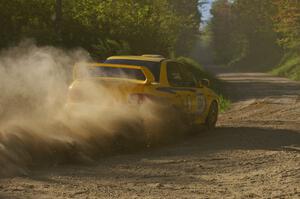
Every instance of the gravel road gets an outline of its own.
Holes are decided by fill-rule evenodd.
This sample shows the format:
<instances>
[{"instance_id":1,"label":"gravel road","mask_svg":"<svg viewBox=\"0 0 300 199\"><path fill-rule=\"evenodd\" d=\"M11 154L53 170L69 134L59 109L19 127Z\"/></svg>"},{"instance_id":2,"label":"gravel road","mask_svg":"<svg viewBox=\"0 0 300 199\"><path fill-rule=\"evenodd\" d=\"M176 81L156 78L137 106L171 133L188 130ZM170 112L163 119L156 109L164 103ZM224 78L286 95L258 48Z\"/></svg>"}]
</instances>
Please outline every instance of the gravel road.
<instances>
[{"instance_id":1,"label":"gravel road","mask_svg":"<svg viewBox=\"0 0 300 199\"><path fill-rule=\"evenodd\" d=\"M39 169L26 176L0 179L0 198L154 198L300 198L300 84L283 78L274 77L263 73L219 73L219 78L224 81L224 90L233 103L230 110L220 116L217 129L194 137L187 138L178 143L158 148L135 153L104 158L95 164L86 166L75 165L52 167L48 169Z\"/></svg>"}]
</instances>

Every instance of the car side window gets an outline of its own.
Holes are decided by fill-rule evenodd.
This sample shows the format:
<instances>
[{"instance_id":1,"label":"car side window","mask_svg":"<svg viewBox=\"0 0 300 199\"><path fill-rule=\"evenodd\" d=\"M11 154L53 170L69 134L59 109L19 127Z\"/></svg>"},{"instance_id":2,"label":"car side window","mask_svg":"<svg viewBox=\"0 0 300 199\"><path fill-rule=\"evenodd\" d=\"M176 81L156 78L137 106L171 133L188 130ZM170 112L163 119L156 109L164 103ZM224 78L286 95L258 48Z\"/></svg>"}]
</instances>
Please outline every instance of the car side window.
<instances>
[{"instance_id":1,"label":"car side window","mask_svg":"<svg viewBox=\"0 0 300 199\"><path fill-rule=\"evenodd\" d=\"M175 62L168 62L167 65L167 74L168 80L170 85L176 87L181 87L182 81L183 81L183 77L179 67L177 63Z\"/></svg>"},{"instance_id":2,"label":"car side window","mask_svg":"<svg viewBox=\"0 0 300 199\"><path fill-rule=\"evenodd\" d=\"M180 70L181 70L184 77L184 79L183 77L184 81L185 87L196 87L197 85L197 81L195 77L191 71L186 66L182 64L179 64Z\"/></svg>"},{"instance_id":3,"label":"car side window","mask_svg":"<svg viewBox=\"0 0 300 199\"><path fill-rule=\"evenodd\" d=\"M171 86L178 87L195 87L196 85L192 75L189 71L186 71L182 65L178 63L174 62L171 62L167 63L167 72L168 80Z\"/></svg>"}]
</instances>

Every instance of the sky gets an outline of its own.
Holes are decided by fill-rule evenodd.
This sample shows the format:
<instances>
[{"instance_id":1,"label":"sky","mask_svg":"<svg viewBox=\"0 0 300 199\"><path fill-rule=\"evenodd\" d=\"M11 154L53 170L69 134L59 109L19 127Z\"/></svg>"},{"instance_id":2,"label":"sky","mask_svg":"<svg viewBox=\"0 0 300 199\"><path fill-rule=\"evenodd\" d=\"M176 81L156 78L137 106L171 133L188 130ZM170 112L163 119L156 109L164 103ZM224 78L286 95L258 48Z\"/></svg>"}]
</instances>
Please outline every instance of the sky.
<instances>
[{"instance_id":1,"label":"sky","mask_svg":"<svg viewBox=\"0 0 300 199\"><path fill-rule=\"evenodd\" d=\"M207 0L208 3L203 6L202 6L201 10L202 16L202 21L206 21L210 19L211 17L210 10L212 3L214 0Z\"/></svg>"}]
</instances>

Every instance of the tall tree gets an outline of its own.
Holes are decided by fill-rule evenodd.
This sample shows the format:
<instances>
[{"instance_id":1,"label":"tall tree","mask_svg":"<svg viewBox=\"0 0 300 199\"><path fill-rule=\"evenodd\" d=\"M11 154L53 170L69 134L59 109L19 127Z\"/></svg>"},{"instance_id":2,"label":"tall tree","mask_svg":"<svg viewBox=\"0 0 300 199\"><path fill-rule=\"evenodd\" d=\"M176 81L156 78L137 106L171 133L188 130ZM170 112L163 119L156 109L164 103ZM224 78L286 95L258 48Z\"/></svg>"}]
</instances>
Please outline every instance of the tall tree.
<instances>
[{"instance_id":1,"label":"tall tree","mask_svg":"<svg viewBox=\"0 0 300 199\"><path fill-rule=\"evenodd\" d=\"M79 47L83 47L97 57L103 58L110 55L124 52L136 54L147 53L159 53L167 55L175 51L180 47L180 53L187 51L199 26L199 14L197 8L197 0L189 1L151 0L71 0L65 1L61 0L12 0L8 1L0 1L0 23L2 30L0 33L0 48L15 44L24 38L34 38L38 44L45 45L58 45L68 48Z\"/></svg>"},{"instance_id":2,"label":"tall tree","mask_svg":"<svg viewBox=\"0 0 300 199\"><path fill-rule=\"evenodd\" d=\"M277 43L277 35L274 30L273 17L277 12L272 0L237 0L233 1L225 0L220 0L215 2L212 10L213 18L211 24L211 29L213 33L213 39L215 48L216 56L218 60L231 65L265 69L265 68L274 66L278 62L281 57L281 50Z\"/></svg>"},{"instance_id":3,"label":"tall tree","mask_svg":"<svg viewBox=\"0 0 300 199\"><path fill-rule=\"evenodd\" d=\"M232 13L231 6L232 6L228 0L220 0L214 2L211 11L211 13L213 17L210 22L209 27L211 30L213 39L212 44L214 48L215 52L215 58L218 63L228 63L233 57L233 53L231 44L232 42L231 40L233 28L232 27L232 20L233 22Z\"/></svg>"},{"instance_id":4,"label":"tall tree","mask_svg":"<svg viewBox=\"0 0 300 199\"><path fill-rule=\"evenodd\" d=\"M273 18L275 23L276 31L281 34L279 36L279 41L282 46L286 48L300 48L300 1L298 0L274 0L273 3L277 8L277 13Z\"/></svg>"},{"instance_id":5,"label":"tall tree","mask_svg":"<svg viewBox=\"0 0 300 199\"><path fill-rule=\"evenodd\" d=\"M56 10L55 17L55 31L59 40L61 40L61 30L62 26L61 28L62 22L62 0L56 0L56 4L55 9L56 7L55 12Z\"/></svg>"}]
</instances>

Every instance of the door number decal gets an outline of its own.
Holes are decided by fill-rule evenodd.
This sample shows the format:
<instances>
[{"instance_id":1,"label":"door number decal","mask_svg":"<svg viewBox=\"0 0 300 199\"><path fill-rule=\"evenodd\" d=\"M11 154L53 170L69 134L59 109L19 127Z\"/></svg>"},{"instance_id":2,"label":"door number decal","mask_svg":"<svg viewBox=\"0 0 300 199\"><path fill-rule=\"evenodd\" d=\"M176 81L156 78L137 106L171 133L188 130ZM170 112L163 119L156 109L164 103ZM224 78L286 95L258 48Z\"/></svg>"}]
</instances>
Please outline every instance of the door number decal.
<instances>
[{"instance_id":1,"label":"door number decal","mask_svg":"<svg viewBox=\"0 0 300 199\"><path fill-rule=\"evenodd\" d=\"M205 97L202 93L198 93L196 94L197 110L197 114L202 114L205 110L206 106L206 102Z\"/></svg>"}]
</instances>

